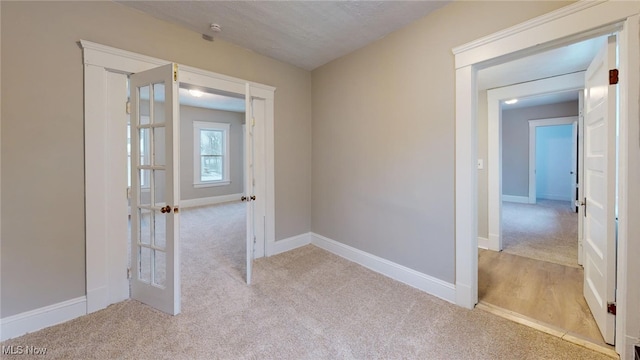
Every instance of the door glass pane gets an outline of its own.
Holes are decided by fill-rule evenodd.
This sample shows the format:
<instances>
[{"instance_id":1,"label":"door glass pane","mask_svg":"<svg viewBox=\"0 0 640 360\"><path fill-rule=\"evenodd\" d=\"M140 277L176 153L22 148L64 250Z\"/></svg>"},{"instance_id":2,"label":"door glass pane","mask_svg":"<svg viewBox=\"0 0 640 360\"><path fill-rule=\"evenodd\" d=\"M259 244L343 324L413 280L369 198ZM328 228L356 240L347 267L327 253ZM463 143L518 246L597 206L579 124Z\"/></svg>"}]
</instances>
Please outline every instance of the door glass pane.
<instances>
[{"instance_id":1,"label":"door glass pane","mask_svg":"<svg viewBox=\"0 0 640 360\"><path fill-rule=\"evenodd\" d=\"M166 284L166 253L162 251L158 250L154 250L155 258L154 276L153 283L163 288Z\"/></svg>"},{"instance_id":2,"label":"door glass pane","mask_svg":"<svg viewBox=\"0 0 640 360\"><path fill-rule=\"evenodd\" d=\"M166 173L165 170L153 170L153 183L154 185L152 190L155 198L153 205L156 206L165 206L165 195L166 181L165 177Z\"/></svg>"},{"instance_id":3,"label":"door glass pane","mask_svg":"<svg viewBox=\"0 0 640 360\"><path fill-rule=\"evenodd\" d=\"M166 217L170 214L164 214L159 211L155 212L154 225L154 245L163 249L165 248L166 244Z\"/></svg>"},{"instance_id":4,"label":"door glass pane","mask_svg":"<svg viewBox=\"0 0 640 360\"><path fill-rule=\"evenodd\" d=\"M153 129L154 149L153 165L162 166L166 164L165 159L165 155L166 151L165 146L165 127L158 127Z\"/></svg>"},{"instance_id":5,"label":"door glass pane","mask_svg":"<svg viewBox=\"0 0 640 360\"><path fill-rule=\"evenodd\" d=\"M143 244L150 244L151 242L152 235L151 231L153 227L153 215L151 210L143 209L139 209L139 232L140 232L138 241Z\"/></svg>"},{"instance_id":6,"label":"door glass pane","mask_svg":"<svg viewBox=\"0 0 640 360\"><path fill-rule=\"evenodd\" d=\"M152 251L148 248L140 245L139 250L139 264L138 279L143 282L150 283L151 281L151 259Z\"/></svg>"},{"instance_id":7,"label":"door glass pane","mask_svg":"<svg viewBox=\"0 0 640 360\"><path fill-rule=\"evenodd\" d=\"M151 165L151 161L150 152L151 151L150 144L150 128L143 128L139 129L139 133L140 139L139 137L140 157L140 165Z\"/></svg>"},{"instance_id":8,"label":"door glass pane","mask_svg":"<svg viewBox=\"0 0 640 360\"><path fill-rule=\"evenodd\" d=\"M139 88L139 114L138 125L144 125L149 124L149 86L143 86Z\"/></svg>"},{"instance_id":9,"label":"door glass pane","mask_svg":"<svg viewBox=\"0 0 640 360\"><path fill-rule=\"evenodd\" d=\"M153 124L161 124L165 122L165 107L164 109L165 101L165 87L164 83L157 83L153 85L154 98L153 107L154 113Z\"/></svg>"},{"instance_id":10,"label":"door glass pane","mask_svg":"<svg viewBox=\"0 0 640 360\"><path fill-rule=\"evenodd\" d=\"M138 194L139 198L139 205L144 206L151 206L150 189L150 178L151 170L147 169L139 169L139 182L140 186Z\"/></svg>"}]
</instances>

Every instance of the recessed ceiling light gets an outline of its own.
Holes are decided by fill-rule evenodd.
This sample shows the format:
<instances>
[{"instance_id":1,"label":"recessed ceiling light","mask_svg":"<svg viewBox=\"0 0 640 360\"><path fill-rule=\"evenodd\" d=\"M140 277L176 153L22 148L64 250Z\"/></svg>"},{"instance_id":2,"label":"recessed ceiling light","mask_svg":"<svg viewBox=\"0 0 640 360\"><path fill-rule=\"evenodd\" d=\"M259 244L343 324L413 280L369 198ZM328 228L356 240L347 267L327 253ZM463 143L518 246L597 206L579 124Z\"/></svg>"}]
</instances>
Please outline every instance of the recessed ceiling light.
<instances>
[{"instance_id":1,"label":"recessed ceiling light","mask_svg":"<svg viewBox=\"0 0 640 360\"><path fill-rule=\"evenodd\" d=\"M189 92L189 94L197 98L198 98L202 97L203 93L202 91L194 89L190 89Z\"/></svg>"},{"instance_id":2,"label":"recessed ceiling light","mask_svg":"<svg viewBox=\"0 0 640 360\"><path fill-rule=\"evenodd\" d=\"M509 99L511 100L507 100L506 99L505 104L511 105L514 104L518 102L518 99Z\"/></svg>"}]
</instances>

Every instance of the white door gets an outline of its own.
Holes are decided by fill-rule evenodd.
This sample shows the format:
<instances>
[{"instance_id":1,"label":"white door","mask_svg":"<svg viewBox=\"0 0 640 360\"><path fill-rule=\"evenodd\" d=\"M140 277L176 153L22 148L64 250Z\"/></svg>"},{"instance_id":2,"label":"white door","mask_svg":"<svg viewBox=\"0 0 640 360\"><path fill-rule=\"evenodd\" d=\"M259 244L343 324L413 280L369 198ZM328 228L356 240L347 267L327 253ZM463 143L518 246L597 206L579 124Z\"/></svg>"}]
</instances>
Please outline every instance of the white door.
<instances>
[{"instance_id":1,"label":"white door","mask_svg":"<svg viewBox=\"0 0 640 360\"><path fill-rule=\"evenodd\" d=\"M132 180L131 207L131 297L160 310L173 315L180 313L179 219L178 207L179 193L179 144L178 69L176 63L163 66L139 73L131 76L131 138L132 154L131 158Z\"/></svg>"},{"instance_id":2,"label":"white door","mask_svg":"<svg viewBox=\"0 0 640 360\"><path fill-rule=\"evenodd\" d=\"M585 85L584 180L584 211L585 215L584 226L584 295L605 340L609 344L614 344L615 326L615 315L608 311L608 304L615 303L616 255L615 208L615 183L616 175L615 156L616 112L616 85L609 85L609 70L616 67L616 38L612 35L588 68L586 74Z\"/></svg>"},{"instance_id":3,"label":"white door","mask_svg":"<svg viewBox=\"0 0 640 360\"><path fill-rule=\"evenodd\" d=\"M247 83L245 95L245 137L244 141L245 147L244 178L245 180L243 201L246 201L246 214L247 218L246 225L246 280L247 284L251 284L252 276L252 268L255 255L254 251L255 245L255 231L254 206L256 199L255 191L254 160L255 155L254 150L254 137L255 121L253 107L253 103L249 85Z\"/></svg>"}]
</instances>

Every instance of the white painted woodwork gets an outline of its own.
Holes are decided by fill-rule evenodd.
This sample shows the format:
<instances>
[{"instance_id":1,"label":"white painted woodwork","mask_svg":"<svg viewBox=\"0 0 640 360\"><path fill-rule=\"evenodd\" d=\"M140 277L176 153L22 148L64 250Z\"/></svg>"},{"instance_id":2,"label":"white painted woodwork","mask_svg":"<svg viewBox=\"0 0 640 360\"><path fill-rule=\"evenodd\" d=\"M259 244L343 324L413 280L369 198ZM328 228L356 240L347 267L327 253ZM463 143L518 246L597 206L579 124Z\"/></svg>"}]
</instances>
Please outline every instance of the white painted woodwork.
<instances>
[{"instance_id":1,"label":"white painted woodwork","mask_svg":"<svg viewBox=\"0 0 640 360\"><path fill-rule=\"evenodd\" d=\"M578 172L583 170L579 168L578 159L579 156L578 151L578 117L572 122L572 136L573 142L571 156L571 174L570 193L567 195L570 200L570 207L574 212L577 208L575 203L578 199L577 189L579 181L578 176Z\"/></svg>"},{"instance_id":2,"label":"white painted woodwork","mask_svg":"<svg viewBox=\"0 0 640 360\"><path fill-rule=\"evenodd\" d=\"M477 185L464 178L469 174L463 169L476 166L477 156L461 143L472 141L466 127L475 136L477 107L473 100L477 97L476 76L475 68L491 61L502 62L506 59L520 57L524 52L531 53L620 30L620 101L620 129L630 131L621 133L625 140L620 143L620 165L619 182L621 191L619 200L618 265L620 272L618 277L617 338L615 350L624 360L633 359L634 344L640 342L640 316L633 306L640 303L640 288L633 274L640 274L640 262L631 259L640 249L640 224L630 216L640 217L639 201L640 191L635 180L640 174L640 148L638 135L640 131L637 121L640 116L640 75L637 70L640 66L639 56L640 50L640 2L603 1L599 2L578 2L454 49L456 74L456 206L455 214L456 240L456 304L472 308L477 301L477 262L470 259L477 256L477 236L470 236L477 232Z\"/></svg>"},{"instance_id":3,"label":"white painted woodwork","mask_svg":"<svg viewBox=\"0 0 640 360\"><path fill-rule=\"evenodd\" d=\"M584 198L584 123L584 90L580 90L578 101L579 105L578 128L578 166L579 170L578 191L577 198L579 201ZM581 206L577 206L578 224L578 264L583 265L584 252L583 243L584 213L584 208Z\"/></svg>"},{"instance_id":4,"label":"white painted woodwork","mask_svg":"<svg viewBox=\"0 0 640 360\"><path fill-rule=\"evenodd\" d=\"M537 141L537 128L547 126L570 125L577 121L578 117L563 117L559 118L555 118L532 120L529 121L529 197L529 204L535 204L537 201L537 173L536 169L537 153L536 145ZM572 149L577 148L577 137L573 137L573 144Z\"/></svg>"},{"instance_id":5,"label":"white painted woodwork","mask_svg":"<svg viewBox=\"0 0 640 360\"><path fill-rule=\"evenodd\" d=\"M255 178L254 167L254 136L255 124L253 103L250 88L247 84L245 92L245 119L246 129L244 143L245 148L244 152L245 156L244 169L245 176L244 195L246 207L246 280L247 284L251 284L252 278L252 271L254 256L255 227L256 223L255 218L253 196L255 196L254 191Z\"/></svg>"},{"instance_id":6,"label":"white painted woodwork","mask_svg":"<svg viewBox=\"0 0 640 360\"><path fill-rule=\"evenodd\" d=\"M585 160L584 193L586 200L586 217L584 226L584 272L585 276L584 287L584 295L605 340L608 344L613 344L615 337L615 315L607 313L607 302L615 302L616 266L615 200L616 176L616 108L617 85L609 85L609 69L616 67L616 36L611 36L588 68L585 77Z\"/></svg>"},{"instance_id":7,"label":"white painted woodwork","mask_svg":"<svg viewBox=\"0 0 640 360\"><path fill-rule=\"evenodd\" d=\"M179 84L174 75L177 65L171 63L166 65L131 75L130 79L131 95L131 158L132 165L131 190L131 297L164 312L173 315L180 314L181 302L179 240L179 213L174 210L179 207L180 180L179 157L179 103L178 92ZM149 184L150 198L148 202L141 202L142 171L149 172ZM141 90L144 86L149 88L149 112L148 117L141 113ZM148 132L145 154L141 154L141 131ZM164 102L154 101L156 91L164 91ZM166 204L172 208L168 213L161 212L161 207ZM156 107L164 107L164 116L155 113ZM144 164L140 159L145 158ZM163 85L156 89L156 85ZM148 216L141 216L143 212Z\"/></svg>"},{"instance_id":8,"label":"white painted woodwork","mask_svg":"<svg viewBox=\"0 0 640 360\"><path fill-rule=\"evenodd\" d=\"M496 251L502 250L502 228L501 224L502 214L502 137L501 132L502 126L501 115L503 106L501 102L508 99L535 96L552 93L578 90L584 88L584 72L580 72L551 78L538 80L526 83L513 85L487 91L488 127L488 159L487 163L488 179L488 232L489 238L488 249ZM528 202L536 203L535 190L532 194L530 185ZM530 184L532 180L530 174Z\"/></svg>"},{"instance_id":9,"label":"white painted woodwork","mask_svg":"<svg viewBox=\"0 0 640 360\"><path fill-rule=\"evenodd\" d=\"M85 138L86 244L87 312L97 311L111 304L122 300L122 288L126 288L126 297L128 297L128 283L126 268L121 267L127 262L126 239L117 239L109 238L107 229L114 226L109 220L118 217L126 219L128 215L126 209L123 214L110 200L113 196L110 186L121 181L121 187L126 188L126 180L108 170L114 167L126 169L126 158L111 156L122 151L117 142L112 142L109 136L107 104L111 101L107 91L107 76L109 72L128 74L136 73L169 63L168 61L81 40L85 74ZM274 128L274 96L275 88L187 66L180 65L180 81L231 93L244 95L246 84L250 84L254 96L263 99L265 103L263 153L259 160L264 162L263 184L259 184L264 194L263 220L264 240L258 242L256 257L273 254L275 239ZM126 89L122 89L122 93L116 96L126 96ZM126 127L120 132L125 136ZM106 165L114 161L120 164ZM120 233L128 231L125 226ZM126 190L121 190L124 199Z\"/></svg>"}]
</instances>

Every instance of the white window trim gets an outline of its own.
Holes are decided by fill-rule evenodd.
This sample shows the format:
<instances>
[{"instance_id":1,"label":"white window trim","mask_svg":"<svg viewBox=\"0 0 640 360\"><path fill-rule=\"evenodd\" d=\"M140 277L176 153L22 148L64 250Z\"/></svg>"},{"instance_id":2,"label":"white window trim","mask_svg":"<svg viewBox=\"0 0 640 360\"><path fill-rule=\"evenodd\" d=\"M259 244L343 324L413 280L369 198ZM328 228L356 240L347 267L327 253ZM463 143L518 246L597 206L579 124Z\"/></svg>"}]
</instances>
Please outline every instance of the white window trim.
<instances>
[{"instance_id":1,"label":"white window trim","mask_svg":"<svg viewBox=\"0 0 640 360\"><path fill-rule=\"evenodd\" d=\"M229 143L230 133L230 123L222 123L202 121L193 121L193 130L194 155L193 159L194 167L194 182L193 184L195 188L203 188L208 187L221 186L230 184L230 147ZM221 130L224 132L224 137L223 174L223 180L207 181L201 181L200 176L201 169L200 162L201 151L200 144L200 131L204 129Z\"/></svg>"}]
</instances>

